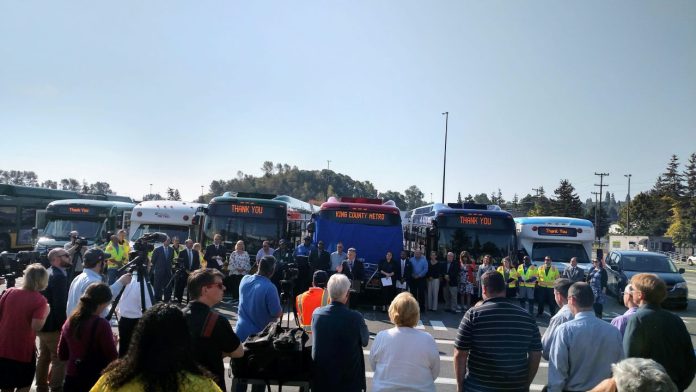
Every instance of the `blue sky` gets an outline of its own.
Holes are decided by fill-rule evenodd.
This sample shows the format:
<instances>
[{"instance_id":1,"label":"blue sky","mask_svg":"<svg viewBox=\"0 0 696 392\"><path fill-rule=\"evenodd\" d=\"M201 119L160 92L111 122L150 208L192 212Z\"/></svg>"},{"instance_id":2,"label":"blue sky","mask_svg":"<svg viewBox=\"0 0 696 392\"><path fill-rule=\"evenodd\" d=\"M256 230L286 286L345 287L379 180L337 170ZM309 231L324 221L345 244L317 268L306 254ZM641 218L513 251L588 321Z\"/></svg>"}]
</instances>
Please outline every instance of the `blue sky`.
<instances>
[{"instance_id":1,"label":"blue sky","mask_svg":"<svg viewBox=\"0 0 696 392\"><path fill-rule=\"evenodd\" d=\"M609 189L622 199L626 192L625 172L633 174L632 193L649 188L674 152L684 161L696 146L696 1L524 1L330 1L253 1L48 2L29 1L0 1L0 169L36 170L41 180L69 177L110 183L117 192L139 198L150 190L163 193L168 186L179 188L185 199L195 198L211 180L234 178L238 170L259 176L262 161L284 162L305 169L331 168L361 180L371 180L379 190L403 190L414 183L437 201L441 194L444 111L450 111L446 198L501 189L506 198L525 194L541 184L551 193L562 177L571 180L583 200L591 195L596 171L609 172Z\"/></svg>"}]
</instances>

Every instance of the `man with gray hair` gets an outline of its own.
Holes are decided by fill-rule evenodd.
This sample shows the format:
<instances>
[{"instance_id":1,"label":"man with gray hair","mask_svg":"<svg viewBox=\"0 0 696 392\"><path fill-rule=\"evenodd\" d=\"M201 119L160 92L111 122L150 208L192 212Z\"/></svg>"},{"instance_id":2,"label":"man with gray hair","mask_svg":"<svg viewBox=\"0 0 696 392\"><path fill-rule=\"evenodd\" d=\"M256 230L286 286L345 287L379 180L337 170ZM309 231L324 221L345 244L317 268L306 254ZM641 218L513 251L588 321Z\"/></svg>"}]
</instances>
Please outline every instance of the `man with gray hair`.
<instances>
[{"instance_id":1,"label":"man with gray hair","mask_svg":"<svg viewBox=\"0 0 696 392\"><path fill-rule=\"evenodd\" d=\"M611 375L611 365L625 358L622 342L622 337L618 330L595 316L593 311L594 295L590 285L583 282L576 282L570 288L568 294L568 306L575 318L558 327L554 334L549 355L548 386L548 392L575 391L587 391Z\"/></svg>"},{"instance_id":2,"label":"man with gray hair","mask_svg":"<svg viewBox=\"0 0 696 392\"><path fill-rule=\"evenodd\" d=\"M364 318L360 313L349 309L347 305L351 284L350 279L341 273L332 275L328 282L327 289L332 302L328 305L314 310L311 326L314 340L312 348L312 356L314 364L313 381L312 389L320 391L361 391L366 390L365 370L364 359L362 348L367 346L369 339L369 333Z\"/></svg>"},{"instance_id":3,"label":"man with gray hair","mask_svg":"<svg viewBox=\"0 0 696 392\"><path fill-rule=\"evenodd\" d=\"M629 283L625 288L623 294L623 303L628 309L624 314L616 317L610 323L617 328L623 336L627 326L629 319L638 311L638 307L633 300L632 293L632 287Z\"/></svg>"},{"instance_id":4,"label":"man with gray hair","mask_svg":"<svg viewBox=\"0 0 696 392\"><path fill-rule=\"evenodd\" d=\"M677 387L666 372L663 366L651 359L639 358L627 358L620 362L612 365L613 377L603 381L589 392L605 392L609 391L626 392L678 392Z\"/></svg>"}]
</instances>

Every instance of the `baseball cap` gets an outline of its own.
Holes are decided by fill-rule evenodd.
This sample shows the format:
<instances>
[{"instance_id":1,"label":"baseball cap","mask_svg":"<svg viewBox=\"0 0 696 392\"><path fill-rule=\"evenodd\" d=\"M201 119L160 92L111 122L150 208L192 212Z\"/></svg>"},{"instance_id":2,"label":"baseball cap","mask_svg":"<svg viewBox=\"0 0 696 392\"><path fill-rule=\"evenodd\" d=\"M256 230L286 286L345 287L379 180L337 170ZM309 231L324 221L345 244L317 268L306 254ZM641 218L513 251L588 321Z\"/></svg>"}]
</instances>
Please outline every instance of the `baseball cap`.
<instances>
[{"instance_id":1,"label":"baseball cap","mask_svg":"<svg viewBox=\"0 0 696 392\"><path fill-rule=\"evenodd\" d=\"M325 286L328 280L328 275L325 271L321 270L318 270L314 272L313 277L313 284L318 287L320 286L323 287Z\"/></svg>"},{"instance_id":2,"label":"baseball cap","mask_svg":"<svg viewBox=\"0 0 696 392\"><path fill-rule=\"evenodd\" d=\"M99 262L104 261L111 258L111 254L105 252L100 249L96 248L90 248L84 255L84 265L89 268L96 266Z\"/></svg>"}]
</instances>

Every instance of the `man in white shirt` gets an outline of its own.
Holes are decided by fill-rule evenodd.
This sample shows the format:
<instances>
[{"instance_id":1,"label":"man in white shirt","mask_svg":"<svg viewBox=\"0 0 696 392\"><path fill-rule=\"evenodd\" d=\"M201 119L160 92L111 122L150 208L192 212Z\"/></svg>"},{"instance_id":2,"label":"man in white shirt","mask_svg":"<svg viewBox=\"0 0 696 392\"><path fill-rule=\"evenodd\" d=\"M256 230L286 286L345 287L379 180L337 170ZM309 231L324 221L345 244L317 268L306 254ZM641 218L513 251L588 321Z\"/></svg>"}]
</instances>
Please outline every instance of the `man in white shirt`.
<instances>
[{"instance_id":1,"label":"man in white shirt","mask_svg":"<svg viewBox=\"0 0 696 392\"><path fill-rule=\"evenodd\" d=\"M331 269L328 274L332 274L336 272L338 267L342 264L343 261L347 259L347 255L343 250L344 248L342 242L338 242L336 246L336 251L331 253L330 260L331 258Z\"/></svg>"},{"instance_id":2,"label":"man in white shirt","mask_svg":"<svg viewBox=\"0 0 696 392\"><path fill-rule=\"evenodd\" d=\"M123 357L127 352L133 331L143 314L142 309L142 304L140 292L140 282L138 282L138 275L137 272L133 274L133 279L125 288L117 306L120 316L118 324L119 340L119 357ZM152 305L152 299L150 293L154 292L148 281L144 281L145 303L145 310L149 309Z\"/></svg>"},{"instance_id":3,"label":"man in white shirt","mask_svg":"<svg viewBox=\"0 0 696 392\"><path fill-rule=\"evenodd\" d=\"M549 357L549 351L553 342L554 332L558 327L564 323L573 319L573 314L568 306L568 291L570 287L574 282L572 280L564 278L559 278L554 283L554 292L555 300L560 309L550 320L548 326L541 339L543 349L542 352L542 357L547 361Z\"/></svg>"},{"instance_id":4,"label":"man in white shirt","mask_svg":"<svg viewBox=\"0 0 696 392\"><path fill-rule=\"evenodd\" d=\"M270 244L268 240L264 240L262 244L262 248L257 252L256 257L255 259L257 263L265 256L273 256L275 251L274 249L270 247Z\"/></svg>"}]
</instances>

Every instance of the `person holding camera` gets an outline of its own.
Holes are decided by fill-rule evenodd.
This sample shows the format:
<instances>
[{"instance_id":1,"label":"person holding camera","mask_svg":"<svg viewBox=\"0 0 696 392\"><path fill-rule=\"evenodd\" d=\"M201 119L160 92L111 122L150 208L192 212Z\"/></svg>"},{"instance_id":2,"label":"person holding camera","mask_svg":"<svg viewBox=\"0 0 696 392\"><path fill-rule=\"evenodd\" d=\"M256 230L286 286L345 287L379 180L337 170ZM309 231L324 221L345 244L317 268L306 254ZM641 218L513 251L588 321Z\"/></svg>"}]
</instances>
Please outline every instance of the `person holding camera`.
<instances>
[{"instance_id":1,"label":"person holding camera","mask_svg":"<svg viewBox=\"0 0 696 392\"><path fill-rule=\"evenodd\" d=\"M86 243L85 239L79 237L79 231L70 231L70 240L64 246L64 248L68 253L72 261L73 277L83 272L83 263L84 255L87 250Z\"/></svg>"},{"instance_id":2,"label":"person holding camera","mask_svg":"<svg viewBox=\"0 0 696 392\"><path fill-rule=\"evenodd\" d=\"M274 256L276 259L276 267L274 273L271 277L271 280L276 287L279 294L282 292L280 282L283 277L286 266L294 263L294 258L293 253L289 246L289 244L285 239L280 239L279 244L279 248L274 251ZM257 261L261 259L257 259Z\"/></svg>"},{"instance_id":3,"label":"person holding camera","mask_svg":"<svg viewBox=\"0 0 696 392\"><path fill-rule=\"evenodd\" d=\"M87 251L84 256L84 273L76 277L70 285L68 293L68 301L66 307L66 315L69 317L76 308L79 302L80 298L85 292L88 286L93 283L98 283L103 281L102 275L105 271L106 267L106 260L112 256L97 248L92 248ZM132 276L130 273L126 273L117 279L110 287L113 297L117 296L120 291L123 287L131 282ZM105 310L102 315L104 318L107 314Z\"/></svg>"}]
</instances>

